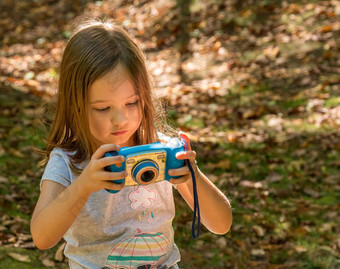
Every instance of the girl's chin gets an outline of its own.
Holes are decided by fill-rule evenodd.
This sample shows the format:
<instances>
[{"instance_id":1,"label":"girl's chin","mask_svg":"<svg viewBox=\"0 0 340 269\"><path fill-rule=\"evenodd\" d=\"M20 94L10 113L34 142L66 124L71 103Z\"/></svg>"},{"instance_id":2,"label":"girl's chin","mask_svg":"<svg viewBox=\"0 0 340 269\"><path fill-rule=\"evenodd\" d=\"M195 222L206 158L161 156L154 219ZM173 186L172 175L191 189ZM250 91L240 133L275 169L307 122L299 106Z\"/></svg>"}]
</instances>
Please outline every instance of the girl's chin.
<instances>
[{"instance_id":1,"label":"girl's chin","mask_svg":"<svg viewBox=\"0 0 340 269\"><path fill-rule=\"evenodd\" d=\"M130 139L112 139L104 141L98 141L97 145L98 144L99 145L98 147L105 144L115 144L120 146L121 147L126 147L130 146L128 147L134 146L133 140L134 141L131 137Z\"/></svg>"}]
</instances>

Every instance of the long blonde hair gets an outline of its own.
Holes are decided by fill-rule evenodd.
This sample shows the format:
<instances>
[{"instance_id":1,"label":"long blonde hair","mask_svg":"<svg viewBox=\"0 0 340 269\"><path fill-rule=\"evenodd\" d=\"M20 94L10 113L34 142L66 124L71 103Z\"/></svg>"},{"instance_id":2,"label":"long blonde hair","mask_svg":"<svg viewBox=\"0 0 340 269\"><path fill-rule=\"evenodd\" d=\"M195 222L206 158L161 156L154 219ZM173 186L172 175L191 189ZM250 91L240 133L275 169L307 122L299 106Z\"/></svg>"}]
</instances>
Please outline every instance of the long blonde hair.
<instances>
[{"instance_id":1,"label":"long blonde hair","mask_svg":"<svg viewBox=\"0 0 340 269\"><path fill-rule=\"evenodd\" d=\"M44 164L48 161L50 153L56 146L70 152L72 170L77 173L82 172L74 165L90 158L96 149L90 130L88 120L88 88L94 81L113 69L119 64L125 67L133 82L137 93L144 106L139 105L142 113L142 122L134 137L136 144L147 144L158 141L157 130L161 130L162 126L165 122L163 118L164 113L160 104L153 96L149 75L145 63L145 57L142 51L123 28L117 26L110 21L90 21L80 26L71 37L65 48L60 67L57 103L54 120L49 133L46 146Z\"/></svg>"}]
</instances>

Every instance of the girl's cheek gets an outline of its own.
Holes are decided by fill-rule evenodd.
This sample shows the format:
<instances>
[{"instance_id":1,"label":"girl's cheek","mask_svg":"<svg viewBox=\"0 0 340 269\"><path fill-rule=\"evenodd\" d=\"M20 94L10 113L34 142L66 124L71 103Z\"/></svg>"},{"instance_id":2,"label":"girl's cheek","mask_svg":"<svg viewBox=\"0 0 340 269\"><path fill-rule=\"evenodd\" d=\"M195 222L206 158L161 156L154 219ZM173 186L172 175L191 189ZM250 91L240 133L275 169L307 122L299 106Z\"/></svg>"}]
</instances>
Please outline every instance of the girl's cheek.
<instances>
[{"instance_id":1,"label":"girl's cheek","mask_svg":"<svg viewBox=\"0 0 340 269\"><path fill-rule=\"evenodd\" d=\"M132 113L130 114L132 114L131 119L132 119L136 121L141 121L142 118L142 114L139 108L137 106Z\"/></svg>"}]
</instances>

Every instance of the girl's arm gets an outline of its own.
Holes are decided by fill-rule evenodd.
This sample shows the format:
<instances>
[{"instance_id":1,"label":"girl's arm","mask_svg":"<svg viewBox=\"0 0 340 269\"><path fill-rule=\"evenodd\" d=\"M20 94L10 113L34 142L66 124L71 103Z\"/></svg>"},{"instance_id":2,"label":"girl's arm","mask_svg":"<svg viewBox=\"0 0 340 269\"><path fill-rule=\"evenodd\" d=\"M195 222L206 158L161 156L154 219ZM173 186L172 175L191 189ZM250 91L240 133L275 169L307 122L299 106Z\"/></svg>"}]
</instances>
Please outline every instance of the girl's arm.
<instances>
[{"instance_id":1,"label":"girl's arm","mask_svg":"<svg viewBox=\"0 0 340 269\"><path fill-rule=\"evenodd\" d=\"M212 232L218 234L224 234L228 232L232 223L232 213L229 201L223 193L199 170L195 161L196 153L190 150L177 154L176 158L189 161L194 170L197 184L197 190L200 210L201 220L204 225ZM182 176L177 179L171 179L171 183L176 184L179 192L188 205L193 209L194 205L192 177L189 168L186 166L182 168L170 170L169 173L172 176Z\"/></svg>"},{"instance_id":2,"label":"girl's arm","mask_svg":"<svg viewBox=\"0 0 340 269\"><path fill-rule=\"evenodd\" d=\"M70 185L66 187L50 180L43 180L41 188L41 193L31 219L31 232L35 245L41 249L47 249L52 247L58 243L72 224L87 201L92 192L98 191L104 188L115 190L119 190L123 188L124 184L116 184L109 181L125 178L125 172L114 173L104 171L104 167L113 164L121 163L124 159L122 156L120 156L102 158L105 152L113 150L118 150L118 146L114 145L103 145L93 155L89 163L78 178Z\"/></svg>"},{"instance_id":3,"label":"girl's arm","mask_svg":"<svg viewBox=\"0 0 340 269\"><path fill-rule=\"evenodd\" d=\"M48 180L44 180L42 183L40 196L31 219L31 232L35 245L40 249L47 249L52 247L59 242L80 212L90 195L90 193L83 191L77 179L67 188L61 184Z\"/></svg>"},{"instance_id":4,"label":"girl's arm","mask_svg":"<svg viewBox=\"0 0 340 269\"><path fill-rule=\"evenodd\" d=\"M228 232L231 226L232 222L232 213L229 201L223 193L196 167L198 166L192 164L195 171L196 180L197 184L197 190L200 209L201 220L204 225L212 232L218 234L224 234ZM179 184L178 180L172 180L172 183L177 184L177 189L183 198L186 202L192 209L194 208L193 187L192 180L190 172L181 179L185 182ZM185 168L179 171L170 175L180 175L187 172ZM188 151L187 154L192 154L192 152ZM184 155L180 155L179 158Z\"/></svg>"}]
</instances>

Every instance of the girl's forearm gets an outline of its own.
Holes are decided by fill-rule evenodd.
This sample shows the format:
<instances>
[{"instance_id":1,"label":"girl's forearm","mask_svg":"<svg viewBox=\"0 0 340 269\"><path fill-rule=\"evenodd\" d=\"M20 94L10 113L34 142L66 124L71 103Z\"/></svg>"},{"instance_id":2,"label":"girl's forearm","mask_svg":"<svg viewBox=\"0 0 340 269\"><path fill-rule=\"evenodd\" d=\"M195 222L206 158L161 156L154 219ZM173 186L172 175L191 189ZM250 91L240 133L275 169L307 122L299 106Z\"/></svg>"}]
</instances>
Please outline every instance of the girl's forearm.
<instances>
[{"instance_id":1,"label":"girl's forearm","mask_svg":"<svg viewBox=\"0 0 340 269\"><path fill-rule=\"evenodd\" d=\"M198 170L196 174L197 190L198 195L201 219L203 224L211 231L217 234L224 234L228 232L232 223L232 214L230 204L227 198L202 172ZM178 190L189 206L193 209L194 205L193 192L193 187L192 180L188 180L186 183L178 185Z\"/></svg>"},{"instance_id":2,"label":"girl's forearm","mask_svg":"<svg viewBox=\"0 0 340 269\"><path fill-rule=\"evenodd\" d=\"M81 188L78 180L75 180L72 184L57 195L56 198L44 207L38 212L33 217L31 221L31 231L34 242L39 249L47 249L52 247L59 242L72 224L87 201L91 193L87 192Z\"/></svg>"}]
</instances>

